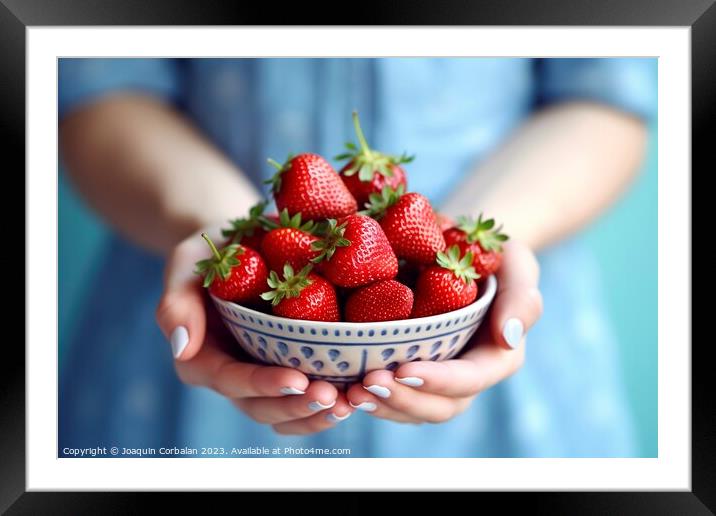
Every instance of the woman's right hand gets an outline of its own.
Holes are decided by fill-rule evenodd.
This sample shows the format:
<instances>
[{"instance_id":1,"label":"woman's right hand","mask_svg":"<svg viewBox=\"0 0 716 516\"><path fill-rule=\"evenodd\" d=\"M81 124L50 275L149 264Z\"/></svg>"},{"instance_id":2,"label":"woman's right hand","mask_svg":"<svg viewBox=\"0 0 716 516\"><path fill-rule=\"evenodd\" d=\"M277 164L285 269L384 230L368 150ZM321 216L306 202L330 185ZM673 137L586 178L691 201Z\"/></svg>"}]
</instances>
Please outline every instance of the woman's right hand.
<instances>
[{"instance_id":1,"label":"woman's right hand","mask_svg":"<svg viewBox=\"0 0 716 516\"><path fill-rule=\"evenodd\" d=\"M199 233L206 230L213 239L222 240L217 227L198 232L181 242L170 255L166 265L164 290L156 312L157 323L171 344L178 376L186 384L210 388L229 399L231 403L259 423L270 424L279 434L308 434L323 431L348 417L354 410L332 384L324 381L311 381L302 373L292 368L259 365L236 358L239 348L233 337L223 324L201 284L201 279L193 272L195 263L208 256L209 251Z\"/></svg>"}]
</instances>

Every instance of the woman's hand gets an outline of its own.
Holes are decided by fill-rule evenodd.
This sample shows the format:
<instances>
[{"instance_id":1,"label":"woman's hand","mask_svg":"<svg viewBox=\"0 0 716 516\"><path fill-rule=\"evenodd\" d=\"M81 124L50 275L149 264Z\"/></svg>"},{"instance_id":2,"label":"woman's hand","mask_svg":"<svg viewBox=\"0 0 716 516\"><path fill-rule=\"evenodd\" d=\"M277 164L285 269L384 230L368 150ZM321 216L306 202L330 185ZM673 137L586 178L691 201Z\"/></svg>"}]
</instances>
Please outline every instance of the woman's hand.
<instances>
[{"instance_id":1,"label":"woman's hand","mask_svg":"<svg viewBox=\"0 0 716 516\"><path fill-rule=\"evenodd\" d=\"M353 411L346 399L333 385L323 381L310 382L304 374L292 368L256 365L236 358L239 348L213 308L201 285L200 278L193 273L195 262L207 256L208 250L199 231L179 244L169 256L165 273L165 288L156 313L159 326L171 343L177 374L183 382L191 385L208 387L230 399L234 405L258 422L271 425L280 434L310 434L327 429L350 415ZM219 231L215 228L207 232L220 242Z\"/></svg>"},{"instance_id":2,"label":"woman's hand","mask_svg":"<svg viewBox=\"0 0 716 516\"><path fill-rule=\"evenodd\" d=\"M478 394L508 377L519 369L524 362L524 333L535 323L542 313L542 299L538 288L539 266L531 250L523 244L511 241L504 246L503 264L498 274L498 291L491 310L489 324L480 329L470 348L458 359L441 362L419 361L402 365L394 372L383 370L369 372L361 384L353 385L346 394L352 407L371 413L377 417L400 422L417 423L428 422L435 423L444 422L463 412Z\"/></svg>"}]
</instances>

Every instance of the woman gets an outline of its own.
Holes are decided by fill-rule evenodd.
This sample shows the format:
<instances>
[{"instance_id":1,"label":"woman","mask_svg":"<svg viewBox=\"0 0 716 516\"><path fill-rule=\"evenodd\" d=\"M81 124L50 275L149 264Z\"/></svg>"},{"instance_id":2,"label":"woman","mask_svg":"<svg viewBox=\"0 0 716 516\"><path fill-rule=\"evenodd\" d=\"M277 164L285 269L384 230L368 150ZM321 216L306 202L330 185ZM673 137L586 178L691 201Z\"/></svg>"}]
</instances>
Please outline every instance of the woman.
<instances>
[{"instance_id":1,"label":"woman","mask_svg":"<svg viewBox=\"0 0 716 516\"><path fill-rule=\"evenodd\" d=\"M406 59L60 60L60 132L62 156L71 179L88 203L131 243L116 237L98 279L99 284L60 376L60 446L82 447L89 441L129 447L279 447L282 455L296 453L286 448L351 448L351 456L628 456L634 454L630 424L618 380L615 347L600 307L598 271L591 259L570 236L605 209L637 172L645 142L645 122L655 108L655 61L650 59L410 59ZM376 371L344 394L324 382L311 382L298 371L239 362L226 352L227 338L206 310L192 264L207 253L198 233L242 215L263 196L259 185L271 172L265 157L283 158L289 152L313 151L330 158L352 137L350 111L356 107L373 148L392 153L415 152L418 158L408 166L409 189L427 194L439 210L450 215L484 213L501 221L510 237L491 320L479 332L480 345L445 363L410 363L394 372ZM174 378L165 341L169 340L180 382ZM534 251L540 251L540 291ZM152 324L155 310L161 333Z\"/></svg>"}]
</instances>

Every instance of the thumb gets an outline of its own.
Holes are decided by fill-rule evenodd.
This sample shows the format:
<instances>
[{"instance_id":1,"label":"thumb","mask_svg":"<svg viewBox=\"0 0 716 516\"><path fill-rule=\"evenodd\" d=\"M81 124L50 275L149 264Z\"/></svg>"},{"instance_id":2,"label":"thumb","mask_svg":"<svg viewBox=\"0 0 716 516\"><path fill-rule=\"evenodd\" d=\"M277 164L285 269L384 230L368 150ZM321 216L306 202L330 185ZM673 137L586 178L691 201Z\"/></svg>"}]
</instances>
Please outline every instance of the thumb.
<instances>
[{"instance_id":1,"label":"thumb","mask_svg":"<svg viewBox=\"0 0 716 516\"><path fill-rule=\"evenodd\" d=\"M206 329L206 314L201 279L193 272L196 261L206 256L206 249L197 243L196 239L190 238L178 245L168 259L165 271L165 286L156 311L156 318L160 328L169 341L175 359L185 361L195 356L201 347L205 337Z\"/></svg>"},{"instance_id":2,"label":"thumb","mask_svg":"<svg viewBox=\"0 0 716 516\"><path fill-rule=\"evenodd\" d=\"M498 343L504 348L513 349L519 346L526 332L541 316L543 308L542 297L538 289L539 271L539 265L533 253L526 245L519 242L511 241L504 245L503 263L497 275L498 285L498 291L494 303L490 323L494 341Z\"/></svg>"}]
</instances>

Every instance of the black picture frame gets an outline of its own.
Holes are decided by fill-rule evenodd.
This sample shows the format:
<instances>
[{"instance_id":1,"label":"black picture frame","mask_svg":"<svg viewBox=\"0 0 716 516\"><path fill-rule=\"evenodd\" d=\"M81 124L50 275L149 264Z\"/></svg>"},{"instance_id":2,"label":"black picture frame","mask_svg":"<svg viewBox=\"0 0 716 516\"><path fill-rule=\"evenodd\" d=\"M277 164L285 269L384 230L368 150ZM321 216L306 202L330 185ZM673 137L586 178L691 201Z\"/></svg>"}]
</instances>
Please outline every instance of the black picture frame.
<instances>
[{"instance_id":1,"label":"black picture frame","mask_svg":"<svg viewBox=\"0 0 716 516\"><path fill-rule=\"evenodd\" d=\"M692 133L692 168L707 171L716 122L716 7L713 0L542 0L494 0L470 3L458 0L443 2L382 2L323 23L337 25L498 25L676 26L691 27ZM243 2L156 0L0 0L0 143L6 163L16 170L25 169L25 55L26 29L33 26L92 25L251 25L316 24L321 7L318 3L285 5L267 15L265 8ZM692 490L688 492L531 493L481 496L500 496L501 512L526 502L533 513L566 514L713 514L716 510L715 405L710 398L710 363L706 358L708 342L692 347ZM3 351L0 399L0 510L12 514L97 514L134 512L148 504L147 494L111 493L25 493L25 354L16 342L7 342ZM163 496L162 505L172 501L184 504L184 496ZM345 506L367 507L362 503L344 500ZM690 342L668 344L687 346ZM24 180L18 188L24 190Z\"/></svg>"}]
</instances>

